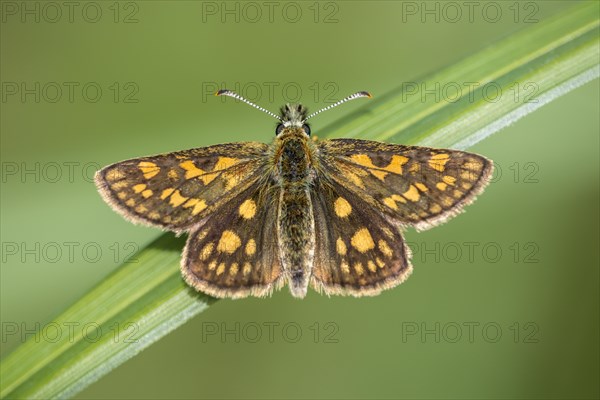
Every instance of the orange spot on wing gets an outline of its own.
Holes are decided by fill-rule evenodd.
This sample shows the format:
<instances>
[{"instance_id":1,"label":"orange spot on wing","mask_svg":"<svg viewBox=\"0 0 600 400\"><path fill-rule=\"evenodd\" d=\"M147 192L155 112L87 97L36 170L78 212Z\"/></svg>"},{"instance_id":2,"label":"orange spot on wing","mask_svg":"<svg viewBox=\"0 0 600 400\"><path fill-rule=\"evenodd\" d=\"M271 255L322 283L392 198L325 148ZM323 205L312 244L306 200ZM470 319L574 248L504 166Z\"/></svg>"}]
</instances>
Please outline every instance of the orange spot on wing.
<instances>
[{"instance_id":1,"label":"orange spot on wing","mask_svg":"<svg viewBox=\"0 0 600 400\"><path fill-rule=\"evenodd\" d=\"M447 184L453 186L455 184L456 178L455 178L451 176L443 176L442 180Z\"/></svg>"},{"instance_id":2,"label":"orange spot on wing","mask_svg":"<svg viewBox=\"0 0 600 400\"><path fill-rule=\"evenodd\" d=\"M393 253L392 249L390 248L387 242L381 239L378 243L379 250L387 257L390 258L392 257Z\"/></svg>"},{"instance_id":3,"label":"orange spot on wing","mask_svg":"<svg viewBox=\"0 0 600 400\"><path fill-rule=\"evenodd\" d=\"M364 269L362 263L358 262L354 264L354 269L357 274L358 275L362 275L364 273Z\"/></svg>"},{"instance_id":4,"label":"orange spot on wing","mask_svg":"<svg viewBox=\"0 0 600 400\"><path fill-rule=\"evenodd\" d=\"M440 205L438 204L432 204L430 207L429 211L432 213L436 214L440 212L442 209Z\"/></svg>"},{"instance_id":5,"label":"orange spot on wing","mask_svg":"<svg viewBox=\"0 0 600 400\"><path fill-rule=\"evenodd\" d=\"M449 155L445 153L440 153L442 154L435 154L431 156L428 162L429 166L433 169L437 171L442 172L445 170L445 164L447 163L449 159Z\"/></svg>"},{"instance_id":6,"label":"orange spot on wing","mask_svg":"<svg viewBox=\"0 0 600 400\"><path fill-rule=\"evenodd\" d=\"M215 172L211 173L208 173L201 176L200 178L203 182L206 186L207 185L217 178L219 174Z\"/></svg>"},{"instance_id":7,"label":"orange spot on wing","mask_svg":"<svg viewBox=\"0 0 600 400\"><path fill-rule=\"evenodd\" d=\"M415 186L422 192L424 192L428 190L427 186L423 185L425 184L419 183L415 183Z\"/></svg>"},{"instance_id":8,"label":"orange spot on wing","mask_svg":"<svg viewBox=\"0 0 600 400\"><path fill-rule=\"evenodd\" d=\"M229 168L233 166L239 162L239 160L235 158L223 157L219 157L219 158L213 169L213 171L217 171L222 170Z\"/></svg>"},{"instance_id":9,"label":"orange spot on wing","mask_svg":"<svg viewBox=\"0 0 600 400\"><path fill-rule=\"evenodd\" d=\"M165 199L171 195L174 191L176 189L172 188L168 188L163 190L160 197L164 200Z\"/></svg>"},{"instance_id":10,"label":"orange spot on wing","mask_svg":"<svg viewBox=\"0 0 600 400\"><path fill-rule=\"evenodd\" d=\"M395 194L391 196L383 199L384 204L385 204L389 207L395 210L398 210L398 206L397 206L396 202L406 203L408 201L403 197L399 195Z\"/></svg>"},{"instance_id":11,"label":"orange spot on wing","mask_svg":"<svg viewBox=\"0 0 600 400\"><path fill-rule=\"evenodd\" d=\"M229 230L225 230L222 234L218 244L217 249L220 252L224 252L229 254L233 254L241 245L241 241L239 236L234 232Z\"/></svg>"},{"instance_id":12,"label":"orange spot on wing","mask_svg":"<svg viewBox=\"0 0 600 400\"><path fill-rule=\"evenodd\" d=\"M139 193L145 190L147 186L146 184L138 184L136 185L135 185L131 188L133 189L135 193Z\"/></svg>"},{"instance_id":13,"label":"orange spot on wing","mask_svg":"<svg viewBox=\"0 0 600 400\"><path fill-rule=\"evenodd\" d=\"M348 201L342 197L339 197L335 200L334 205L334 210L337 216L341 218L347 217L347 216L351 214L352 210L352 208Z\"/></svg>"},{"instance_id":14,"label":"orange spot on wing","mask_svg":"<svg viewBox=\"0 0 600 400\"><path fill-rule=\"evenodd\" d=\"M243 268L242 272L244 276L246 276L251 272L252 266L249 262L245 262Z\"/></svg>"},{"instance_id":15,"label":"orange spot on wing","mask_svg":"<svg viewBox=\"0 0 600 400\"><path fill-rule=\"evenodd\" d=\"M235 276L237 274L238 270L238 263L234 263L230 266L229 273L231 276Z\"/></svg>"},{"instance_id":16,"label":"orange spot on wing","mask_svg":"<svg viewBox=\"0 0 600 400\"><path fill-rule=\"evenodd\" d=\"M190 198L182 196L178 189L176 190L171 194L169 202L173 207L177 207L179 206L189 199Z\"/></svg>"},{"instance_id":17,"label":"orange spot on wing","mask_svg":"<svg viewBox=\"0 0 600 400\"><path fill-rule=\"evenodd\" d=\"M374 175L379 180L383 181L389 172L397 174L402 174L402 166L410 160L406 157L398 155L393 155L390 162L387 166L383 167L376 166L368 155L364 154L354 154L349 158L354 162L364 167L368 168L370 173Z\"/></svg>"},{"instance_id":18,"label":"orange spot on wing","mask_svg":"<svg viewBox=\"0 0 600 400\"><path fill-rule=\"evenodd\" d=\"M149 179L157 175L160 171L160 167L158 167L155 163L146 161L141 161L138 165L139 169L142 171L144 178Z\"/></svg>"},{"instance_id":19,"label":"orange spot on wing","mask_svg":"<svg viewBox=\"0 0 600 400\"><path fill-rule=\"evenodd\" d=\"M185 179L189 179L200 176L201 175L205 173L205 171L197 167L190 159L179 164L182 169L186 170L185 177ZM169 171L170 175L171 171Z\"/></svg>"},{"instance_id":20,"label":"orange spot on wing","mask_svg":"<svg viewBox=\"0 0 600 400\"><path fill-rule=\"evenodd\" d=\"M347 248L344 242L341 237L338 237L337 241L336 242L336 250L338 254L343 256L344 255L347 253Z\"/></svg>"},{"instance_id":21,"label":"orange spot on wing","mask_svg":"<svg viewBox=\"0 0 600 400\"><path fill-rule=\"evenodd\" d=\"M256 250L256 243L254 239L250 239L247 243L245 249L245 253L249 256L251 256L255 254Z\"/></svg>"},{"instance_id":22,"label":"orange spot on wing","mask_svg":"<svg viewBox=\"0 0 600 400\"><path fill-rule=\"evenodd\" d=\"M112 181L118 180L120 179L124 179L126 176L122 171L117 168L113 168L107 172L105 176L107 180Z\"/></svg>"},{"instance_id":23,"label":"orange spot on wing","mask_svg":"<svg viewBox=\"0 0 600 400\"><path fill-rule=\"evenodd\" d=\"M196 215L203 210L207 208L207 206L206 202L202 199L190 198L183 206L184 208L188 208L193 207L192 214L192 215Z\"/></svg>"},{"instance_id":24,"label":"orange spot on wing","mask_svg":"<svg viewBox=\"0 0 600 400\"><path fill-rule=\"evenodd\" d=\"M240 205L239 210L238 209L240 215L245 219L251 219L255 216L256 212L257 209L256 204L253 199L247 199Z\"/></svg>"},{"instance_id":25,"label":"orange spot on wing","mask_svg":"<svg viewBox=\"0 0 600 400\"><path fill-rule=\"evenodd\" d=\"M368 269L372 272L376 272L377 268L375 264L374 264L372 260L371 262L369 259L368 264Z\"/></svg>"},{"instance_id":26,"label":"orange spot on wing","mask_svg":"<svg viewBox=\"0 0 600 400\"><path fill-rule=\"evenodd\" d=\"M384 169L393 173L400 174L402 174L402 168L409 160L409 158L403 156L397 155L393 155L391 160L388 166L384 168Z\"/></svg>"},{"instance_id":27,"label":"orange spot on wing","mask_svg":"<svg viewBox=\"0 0 600 400\"><path fill-rule=\"evenodd\" d=\"M216 275L220 275L224 272L225 268L225 264L224 263L220 263L218 267L217 266Z\"/></svg>"},{"instance_id":28,"label":"orange spot on wing","mask_svg":"<svg viewBox=\"0 0 600 400\"><path fill-rule=\"evenodd\" d=\"M368 229L366 228L358 229L351 239L351 245L357 250L362 253L364 253L369 250L374 249L375 245Z\"/></svg>"},{"instance_id":29,"label":"orange spot on wing","mask_svg":"<svg viewBox=\"0 0 600 400\"><path fill-rule=\"evenodd\" d=\"M402 194L404 197L413 202L417 202L418 201L420 197L419 193L417 189L414 185L410 185L408 190Z\"/></svg>"}]
</instances>

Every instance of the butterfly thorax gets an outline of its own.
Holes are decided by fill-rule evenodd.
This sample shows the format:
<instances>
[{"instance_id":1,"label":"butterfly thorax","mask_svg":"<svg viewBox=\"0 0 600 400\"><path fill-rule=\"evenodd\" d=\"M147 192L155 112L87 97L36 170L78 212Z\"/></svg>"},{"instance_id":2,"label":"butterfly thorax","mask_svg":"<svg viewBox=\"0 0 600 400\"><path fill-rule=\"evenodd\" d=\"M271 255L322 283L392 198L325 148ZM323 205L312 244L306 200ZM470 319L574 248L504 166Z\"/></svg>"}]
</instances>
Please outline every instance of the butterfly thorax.
<instances>
[{"instance_id":1,"label":"butterfly thorax","mask_svg":"<svg viewBox=\"0 0 600 400\"><path fill-rule=\"evenodd\" d=\"M290 288L292 294L297 297L305 297L314 262L314 250L315 246L314 223L310 193L314 174L313 156L314 152L313 143L302 128L290 127L284 129L275 141L274 146L276 180L280 185L277 232L280 243L280 255Z\"/></svg>"},{"instance_id":2,"label":"butterfly thorax","mask_svg":"<svg viewBox=\"0 0 600 400\"><path fill-rule=\"evenodd\" d=\"M275 140L275 163L281 184L284 186L297 183L308 183L312 175L311 171L313 167L312 162L312 155L313 151L312 144L309 138L301 129L295 128L288 128Z\"/></svg>"}]
</instances>

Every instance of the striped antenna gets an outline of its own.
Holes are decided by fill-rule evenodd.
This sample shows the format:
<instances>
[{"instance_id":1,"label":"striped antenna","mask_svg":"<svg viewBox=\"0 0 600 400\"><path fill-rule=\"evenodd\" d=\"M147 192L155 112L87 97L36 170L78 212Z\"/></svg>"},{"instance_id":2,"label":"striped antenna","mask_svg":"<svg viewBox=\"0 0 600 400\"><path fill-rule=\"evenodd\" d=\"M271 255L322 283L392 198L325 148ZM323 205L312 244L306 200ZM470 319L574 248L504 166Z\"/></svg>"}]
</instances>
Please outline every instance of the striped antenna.
<instances>
[{"instance_id":1,"label":"striped antenna","mask_svg":"<svg viewBox=\"0 0 600 400\"><path fill-rule=\"evenodd\" d=\"M316 115L333 108L346 102L354 99L359 98L365 97L372 98L372 96L369 92L363 91L361 91L353 94L337 102L319 110L307 116L305 120L303 122L315 116Z\"/></svg>"},{"instance_id":2,"label":"striped antenna","mask_svg":"<svg viewBox=\"0 0 600 400\"><path fill-rule=\"evenodd\" d=\"M270 115L281 121L282 121L281 117L269 111L264 108L257 105L253 103L236 93L230 90L224 89L218 91L214 94L217 96L225 95L242 101L249 105Z\"/></svg>"}]
</instances>

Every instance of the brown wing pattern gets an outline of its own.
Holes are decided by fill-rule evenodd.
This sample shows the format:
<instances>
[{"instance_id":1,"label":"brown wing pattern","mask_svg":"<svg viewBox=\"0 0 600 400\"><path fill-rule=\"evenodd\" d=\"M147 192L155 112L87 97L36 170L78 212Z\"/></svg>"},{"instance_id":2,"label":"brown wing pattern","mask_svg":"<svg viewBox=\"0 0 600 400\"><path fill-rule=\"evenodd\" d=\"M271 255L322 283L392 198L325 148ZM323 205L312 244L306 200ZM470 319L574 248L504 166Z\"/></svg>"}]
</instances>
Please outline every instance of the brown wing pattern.
<instances>
[{"instance_id":1,"label":"brown wing pattern","mask_svg":"<svg viewBox=\"0 0 600 400\"><path fill-rule=\"evenodd\" d=\"M320 168L324 174L330 177L340 185L349 189L366 203L385 214L402 225L413 226L420 230L427 229L443 222L460 212L466 204L470 204L489 182L493 167L491 161L479 155L462 151L390 144L356 139L335 139L320 142L319 148L322 160Z\"/></svg>"},{"instance_id":2,"label":"brown wing pattern","mask_svg":"<svg viewBox=\"0 0 600 400\"><path fill-rule=\"evenodd\" d=\"M410 274L412 267L409 262L410 252L403 239L398 228L375 209L366 204L351 191L322 177L317 183L311 200L315 214L316 245L315 262L311 284L315 290L329 294L335 294L359 296L378 294L381 290L393 287L404 281Z\"/></svg>"},{"instance_id":3,"label":"brown wing pattern","mask_svg":"<svg viewBox=\"0 0 600 400\"><path fill-rule=\"evenodd\" d=\"M264 164L263 156L268 148L267 144L247 142L226 144L128 160L110 165L97 172L95 179L97 187L104 198L114 209L132 221L160 227L174 231L186 231L257 181L262 175Z\"/></svg>"},{"instance_id":4,"label":"brown wing pattern","mask_svg":"<svg viewBox=\"0 0 600 400\"><path fill-rule=\"evenodd\" d=\"M239 194L225 205L209 216L205 222L191 233L188 239L182 260L181 268L185 280L196 289L216 297L226 297L237 298L249 296L266 296L284 284L277 240L276 220L279 197L279 191L270 187L268 183L261 182Z\"/></svg>"}]
</instances>

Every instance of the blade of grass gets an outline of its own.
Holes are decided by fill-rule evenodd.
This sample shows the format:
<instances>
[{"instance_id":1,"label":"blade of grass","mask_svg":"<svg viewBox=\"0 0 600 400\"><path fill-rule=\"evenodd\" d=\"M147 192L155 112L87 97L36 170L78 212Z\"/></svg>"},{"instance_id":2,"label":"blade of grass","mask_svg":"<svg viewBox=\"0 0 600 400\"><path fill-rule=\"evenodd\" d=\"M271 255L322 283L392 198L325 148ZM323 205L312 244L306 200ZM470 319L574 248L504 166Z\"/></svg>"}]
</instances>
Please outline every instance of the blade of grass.
<instances>
[{"instance_id":1,"label":"blade of grass","mask_svg":"<svg viewBox=\"0 0 600 400\"><path fill-rule=\"evenodd\" d=\"M443 70L420 80L415 95L415 84L407 83L376 100L370 101L357 111L322 130L319 136L332 137L341 136L442 147L465 148L488 136L563 94L599 76L599 2L589 2L577 6L553 19L519 32ZM184 240L165 233L136 255L138 262L123 265L52 322L62 326L73 326L72 331L52 343L33 337L7 356L0 365L0 397L53 398L70 397L211 305L215 300L192 291L183 282L179 273L179 259ZM441 101L430 95L422 97L421 89L443 88L445 84L463 88L449 101ZM486 88L500 89L503 95L491 97ZM515 91L529 88L527 94Z\"/></svg>"}]
</instances>

